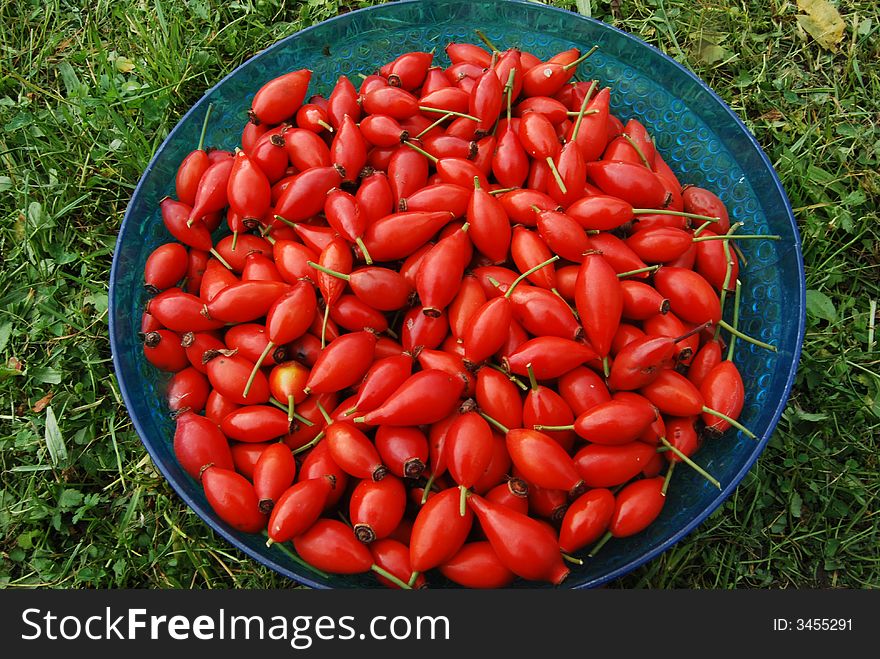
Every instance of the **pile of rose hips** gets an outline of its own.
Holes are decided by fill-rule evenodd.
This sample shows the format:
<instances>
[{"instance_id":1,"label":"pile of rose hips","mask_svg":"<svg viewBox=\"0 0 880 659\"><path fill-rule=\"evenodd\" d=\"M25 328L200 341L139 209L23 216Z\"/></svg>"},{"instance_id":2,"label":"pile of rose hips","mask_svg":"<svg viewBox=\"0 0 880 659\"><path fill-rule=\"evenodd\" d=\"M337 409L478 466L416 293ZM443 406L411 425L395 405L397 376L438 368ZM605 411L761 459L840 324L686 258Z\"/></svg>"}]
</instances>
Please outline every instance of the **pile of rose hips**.
<instances>
[{"instance_id":1,"label":"pile of rose hips","mask_svg":"<svg viewBox=\"0 0 880 659\"><path fill-rule=\"evenodd\" d=\"M423 587L430 569L466 587L502 587L517 577L561 584L579 549L643 531L661 512L672 467L682 460L721 487L690 458L707 434L718 435L739 422L745 386L718 331L749 339L735 328L739 262L728 215L717 195L698 187L682 187L639 121L622 122L609 112L609 89L574 79L577 65L590 55L571 48L543 62L528 52L454 43L445 48L452 65L435 67L432 53L407 52L355 85L342 75L328 98L306 95L312 72L301 69L269 81L257 92L236 153L200 147L183 159L176 176L176 197L160 202L164 225L176 240L158 247L147 260L144 282L151 294L141 323L146 358L172 374L166 398L177 425L172 446L182 467L201 484L216 515L241 532L260 533L313 571L347 574L375 571L389 587ZM733 325L721 319L728 292L735 293ZM225 219L230 233L215 243L212 234Z\"/></svg>"}]
</instances>

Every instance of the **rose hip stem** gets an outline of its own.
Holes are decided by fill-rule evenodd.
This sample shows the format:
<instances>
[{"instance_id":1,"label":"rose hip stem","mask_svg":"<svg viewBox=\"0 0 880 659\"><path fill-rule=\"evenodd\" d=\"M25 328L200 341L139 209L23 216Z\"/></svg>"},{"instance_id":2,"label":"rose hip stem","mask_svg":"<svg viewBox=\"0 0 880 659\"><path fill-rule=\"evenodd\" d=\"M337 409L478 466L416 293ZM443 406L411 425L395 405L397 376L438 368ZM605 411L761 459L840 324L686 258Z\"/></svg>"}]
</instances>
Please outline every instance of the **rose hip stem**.
<instances>
[{"instance_id":1,"label":"rose hip stem","mask_svg":"<svg viewBox=\"0 0 880 659\"><path fill-rule=\"evenodd\" d=\"M393 583L402 589L411 590L412 586L397 577L374 563L371 565L370 569ZM416 579L418 575L416 574Z\"/></svg>"},{"instance_id":2,"label":"rose hip stem","mask_svg":"<svg viewBox=\"0 0 880 659\"><path fill-rule=\"evenodd\" d=\"M494 426L506 435L510 430L510 429L498 421L481 411L479 411L480 416L484 418L488 422Z\"/></svg>"},{"instance_id":3,"label":"rose hip stem","mask_svg":"<svg viewBox=\"0 0 880 659\"><path fill-rule=\"evenodd\" d=\"M440 160L437 157L433 155L409 141L404 141L403 144L409 147L415 151L421 154L427 158L435 164Z\"/></svg>"},{"instance_id":4,"label":"rose hip stem","mask_svg":"<svg viewBox=\"0 0 880 659\"><path fill-rule=\"evenodd\" d=\"M584 54L572 62L562 67L566 70L568 70L577 66L592 55L599 49L599 45L594 45Z\"/></svg>"},{"instance_id":5,"label":"rose hip stem","mask_svg":"<svg viewBox=\"0 0 880 659\"><path fill-rule=\"evenodd\" d=\"M297 421L308 427L314 426L314 423L308 419L296 413L293 413L293 419ZM275 399L270 397L268 402L276 407L285 411L289 411L289 406Z\"/></svg>"},{"instance_id":6,"label":"rose hip stem","mask_svg":"<svg viewBox=\"0 0 880 659\"><path fill-rule=\"evenodd\" d=\"M628 134L624 132L620 135L636 152L642 162L643 165L649 169L652 169L651 165L648 160L641 148Z\"/></svg>"},{"instance_id":7,"label":"rose hip stem","mask_svg":"<svg viewBox=\"0 0 880 659\"><path fill-rule=\"evenodd\" d=\"M208 252L213 256L225 267L229 270L233 269L232 267L213 246Z\"/></svg>"},{"instance_id":8,"label":"rose hip stem","mask_svg":"<svg viewBox=\"0 0 880 659\"><path fill-rule=\"evenodd\" d=\"M660 265L655 265L647 267L624 272L622 273L618 273L617 276L620 279L631 276L644 273L648 273L653 272L659 269Z\"/></svg>"},{"instance_id":9,"label":"rose hip stem","mask_svg":"<svg viewBox=\"0 0 880 659\"><path fill-rule=\"evenodd\" d=\"M480 119L471 115L463 113L445 109L426 106L419 106L419 110L425 112L437 113L442 114L446 114L471 120L476 122L480 122Z\"/></svg>"},{"instance_id":10,"label":"rose hip stem","mask_svg":"<svg viewBox=\"0 0 880 659\"><path fill-rule=\"evenodd\" d=\"M307 451L315 446L325 436L325 432L323 429L316 437L306 444L296 449L292 450L293 455L295 456Z\"/></svg>"},{"instance_id":11,"label":"rose hip stem","mask_svg":"<svg viewBox=\"0 0 880 659\"><path fill-rule=\"evenodd\" d=\"M485 34L481 29L475 29L475 33L480 40L491 50L494 55L501 52L489 38Z\"/></svg>"},{"instance_id":12,"label":"rose hip stem","mask_svg":"<svg viewBox=\"0 0 880 659\"><path fill-rule=\"evenodd\" d=\"M512 94L517 70L515 67L510 70L504 89L504 93L506 98L506 114L508 122L510 122L512 115Z\"/></svg>"},{"instance_id":13,"label":"rose hip stem","mask_svg":"<svg viewBox=\"0 0 880 659\"><path fill-rule=\"evenodd\" d=\"M632 211L633 215L651 214L654 215L667 215L683 217L691 219L701 220L705 222L714 223L720 221L720 218L716 217L707 216L681 211L666 209L633 208Z\"/></svg>"},{"instance_id":14,"label":"rose hip stem","mask_svg":"<svg viewBox=\"0 0 880 659\"><path fill-rule=\"evenodd\" d=\"M512 382L519 388L523 391L526 391L530 388L526 385L514 375L505 370L501 367L495 364L487 363L486 366L503 374Z\"/></svg>"},{"instance_id":15,"label":"rose hip stem","mask_svg":"<svg viewBox=\"0 0 880 659\"><path fill-rule=\"evenodd\" d=\"M438 119L427 127L417 135L416 134L415 139L419 139L445 121L454 115L448 111L446 114Z\"/></svg>"},{"instance_id":16,"label":"rose hip stem","mask_svg":"<svg viewBox=\"0 0 880 659\"><path fill-rule=\"evenodd\" d=\"M213 104L209 104L206 111L202 126L199 140L197 150L203 150L204 146L204 142L209 119L211 115L213 108Z\"/></svg>"},{"instance_id":17,"label":"rose hip stem","mask_svg":"<svg viewBox=\"0 0 880 659\"><path fill-rule=\"evenodd\" d=\"M738 278L735 285L734 300L733 326L737 328L739 319L739 306L741 290L741 283ZM726 357L727 361L732 361L735 344L737 337L735 334L731 336Z\"/></svg>"},{"instance_id":18,"label":"rose hip stem","mask_svg":"<svg viewBox=\"0 0 880 659\"><path fill-rule=\"evenodd\" d=\"M726 261L726 268L725 275L720 296L720 306L723 311L727 295L727 290L730 284L734 264L731 248L730 241L723 242L723 251ZM742 224L742 222L736 222L730 228L727 235L732 235ZM734 311L734 326L737 326L738 316L738 304ZM714 340L718 339L720 334L721 326L717 325L714 335Z\"/></svg>"},{"instance_id":19,"label":"rose hip stem","mask_svg":"<svg viewBox=\"0 0 880 659\"><path fill-rule=\"evenodd\" d=\"M722 319L717 322L720 326L727 330L733 335L743 340L773 352L777 352L776 346L767 343L754 338L741 332L734 326Z\"/></svg>"},{"instance_id":20,"label":"rose hip stem","mask_svg":"<svg viewBox=\"0 0 880 659\"><path fill-rule=\"evenodd\" d=\"M582 102L582 104L577 114L577 119L573 131L571 141L576 141L586 110L594 90L597 86L597 82L593 80Z\"/></svg>"},{"instance_id":21,"label":"rose hip stem","mask_svg":"<svg viewBox=\"0 0 880 659\"><path fill-rule=\"evenodd\" d=\"M552 263L560 259L559 255L555 255L549 259L529 269L525 272L521 274L515 279L511 283L504 295L505 298L510 299L511 294L518 284L532 274ZM493 285L500 286L497 280L493 280Z\"/></svg>"},{"instance_id":22,"label":"rose hip stem","mask_svg":"<svg viewBox=\"0 0 880 659\"><path fill-rule=\"evenodd\" d=\"M664 445L685 463L706 479L710 483L720 490L722 489L719 481L712 476L690 458L669 442L666 437L661 436L659 439Z\"/></svg>"},{"instance_id":23,"label":"rose hip stem","mask_svg":"<svg viewBox=\"0 0 880 659\"><path fill-rule=\"evenodd\" d=\"M722 240L726 241L733 240L755 239L776 240L781 240L781 235L767 235L755 234L749 235L745 235L730 236L728 235L702 236L693 238L693 242L702 242L714 240Z\"/></svg>"},{"instance_id":24,"label":"rose hip stem","mask_svg":"<svg viewBox=\"0 0 880 659\"><path fill-rule=\"evenodd\" d=\"M665 497L674 470L677 463L671 462L668 467L665 477L663 485L661 490L661 494Z\"/></svg>"},{"instance_id":25,"label":"rose hip stem","mask_svg":"<svg viewBox=\"0 0 880 659\"><path fill-rule=\"evenodd\" d=\"M282 543L278 542L279 543L272 542L270 546L278 547L285 555L296 563L322 577L329 578L329 574L322 571L308 563ZM268 539L268 534L264 529L263 536Z\"/></svg>"},{"instance_id":26,"label":"rose hip stem","mask_svg":"<svg viewBox=\"0 0 880 659\"><path fill-rule=\"evenodd\" d=\"M589 551L587 555L589 558L593 558L599 551L613 536L611 532L607 531L602 537L599 541L597 541Z\"/></svg>"},{"instance_id":27,"label":"rose hip stem","mask_svg":"<svg viewBox=\"0 0 880 659\"><path fill-rule=\"evenodd\" d=\"M567 188L551 156L547 156L546 161L557 184L560 190L564 195L568 194Z\"/></svg>"}]
</instances>

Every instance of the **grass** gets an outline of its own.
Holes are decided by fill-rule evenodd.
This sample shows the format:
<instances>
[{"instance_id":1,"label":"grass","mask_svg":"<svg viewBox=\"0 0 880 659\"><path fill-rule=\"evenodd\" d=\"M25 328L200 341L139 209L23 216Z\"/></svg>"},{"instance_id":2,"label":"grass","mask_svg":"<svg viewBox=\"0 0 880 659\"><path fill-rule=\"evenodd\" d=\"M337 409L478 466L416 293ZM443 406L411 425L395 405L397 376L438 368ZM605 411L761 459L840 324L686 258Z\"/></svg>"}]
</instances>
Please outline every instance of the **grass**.
<instances>
[{"instance_id":1,"label":"grass","mask_svg":"<svg viewBox=\"0 0 880 659\"><path fill-rule=\"evenodd\" d=\"M112 375L107 330L107 284L115 238L131 191L155 148L191 104L222 75L279 38L342 11L369 3L187 0L131 0L77 4L60 0L0 0L0 193L0 545L0 587L289 587L290 583L225 545L185 506L157 472L132 429ZM880 585L878 443L880 432L880 360L874 328L880 285L878 201L880 194L880 38L880 14L873 0L839 0L847 30L837 52L826 51L798 27L796 3L780 1L597 0L553 3L571 9L591 7L593 16L641 36L698 73L745 120L773 161L794 206L802 234L809 292L808 327L802 362L791 401L767 450L729 501L685 541L614 585L659 588L875 587Z\"/></svg>"}]
</instances>

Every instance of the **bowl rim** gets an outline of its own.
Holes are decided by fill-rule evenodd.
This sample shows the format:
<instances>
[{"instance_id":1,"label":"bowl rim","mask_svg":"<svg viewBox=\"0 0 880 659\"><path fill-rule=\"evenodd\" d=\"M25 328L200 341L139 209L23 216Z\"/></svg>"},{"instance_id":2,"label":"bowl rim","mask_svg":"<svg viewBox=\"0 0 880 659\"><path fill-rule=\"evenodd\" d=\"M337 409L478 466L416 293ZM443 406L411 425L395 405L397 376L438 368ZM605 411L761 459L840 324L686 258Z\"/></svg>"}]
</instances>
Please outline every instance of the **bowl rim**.
<instances>
[{"instance_id":1,"label":"bowl rim","mask_svg":"<svg viewBox=\"0 0 880 659\"><path fill-rule=\"evenodd\" d=\"M700 513L663 542L606 574L572 585L571 589L593 588L617 579L659 556L697 528L732 494L763 452L787 405L800 360L806 325L805 275L800 234L791 204L772 163L755 137L742 120L713 89L692 71L659 49L634 35L607 23L572 11L544 4L538 5L528 0L490 0L498 4L524 5L542 11L563 13L567 18L589 22L599 29L611 30L639 47L648 49L671 64L700 87L735 123L752 144L772 178L773 187L784 203L786 215L793 232L797 268L799 277L798 298L799 309L796 343L783 391L766 430L743 465L730 481ZM290 41L332 23L401 4L432 4L430 0L398 0L355 10L332 17L284 37L241 63L206 91L179 120L151 157L130 198L119 230L111 268L108 295L108 324L111 352L115 374L122 372L115 323L116 310L115 289L119 267L119 247L126 232L131 230L133 203L158 159L189 117L199 112L214 91L252 62L283 48ZM294 572L273 558L255 550L214 519L212 511L203 506L188 494L186 485L169 472L152 446L143 438L147 435L138 417L131 414L133 396L117 374L117 382L135 431L156 466L184 502L211 528L233 546L261 564L301 584L317 589L333 589L305 574Z\"/></svg>"}]
</instances>

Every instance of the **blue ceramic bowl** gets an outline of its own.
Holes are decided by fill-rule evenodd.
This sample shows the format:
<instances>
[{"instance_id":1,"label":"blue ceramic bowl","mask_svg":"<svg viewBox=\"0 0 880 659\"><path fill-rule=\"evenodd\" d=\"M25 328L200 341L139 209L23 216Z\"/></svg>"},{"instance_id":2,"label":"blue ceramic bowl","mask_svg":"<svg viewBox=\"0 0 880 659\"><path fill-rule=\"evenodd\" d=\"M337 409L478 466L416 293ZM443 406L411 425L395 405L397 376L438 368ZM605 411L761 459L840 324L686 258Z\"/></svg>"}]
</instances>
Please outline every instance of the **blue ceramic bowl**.
<instances>
[{"instance_id":1,"label":"blue ceramic bowl","mask_svg":"<svg viewBox=\"0 0 880 659\"><path fill-rule=\"evenodd\" d=\"M179 162L195 146L208 103L215 107L205 144L230 149L236 146L253 94L264 82L287 71L307 67L314 71L312 92L328 94L339 75L367 74L404 51L436 49L438 62L446 64L443 48L450 41L476 41L473 29L480 26L499 47L519 46L543 57L574 46L585 50L598 43L600 49L580 67L582 79L596 78L612 88L612 110L623 120L638 118L655 138L658 149L682 181L713 189L726 204L733 219L743 221L749 233L780 233L782 241L744 241L741 246L749 264L742 271L741 329L778 347L776 354L738 341L735 358L746 383L746 401L740 420L758 435L757 442L731 430L720 440L708 442L698 453L699 461L724 484L720 492L687 468L676 470L664 514L647 530L630 538L612 541L598 556L572 572L564 587L593 587L620 576L655 557L694 529L731 494L764 448L787 402L799 358L804 330L805 287L799 237L791 207L769 160L739 118L697 77L659 51L632 36L589 18L530 2L460 2L448 0L415 0L392 3L346 14L288 37L248 61L216 85L186 114L157 151L136 188L120 230L110 283L110 332L115 371L133 424L156 465L184 500L219 534L257 561L301 583L316 587L375 587L373 575L320 577L298 566L277 548L267 549L261 537L237 533L214 515L198 484L178 466L172 450L173 428L162 395L165 379L145 361L137 333L146 297L141 284L145 259L155 247L169 239L159 216L158 201L174 191L174 175ZM518 582L515 586L532 588L535 584Z\"/></svg>"}]
</instances>

